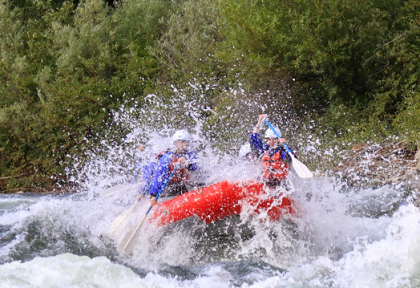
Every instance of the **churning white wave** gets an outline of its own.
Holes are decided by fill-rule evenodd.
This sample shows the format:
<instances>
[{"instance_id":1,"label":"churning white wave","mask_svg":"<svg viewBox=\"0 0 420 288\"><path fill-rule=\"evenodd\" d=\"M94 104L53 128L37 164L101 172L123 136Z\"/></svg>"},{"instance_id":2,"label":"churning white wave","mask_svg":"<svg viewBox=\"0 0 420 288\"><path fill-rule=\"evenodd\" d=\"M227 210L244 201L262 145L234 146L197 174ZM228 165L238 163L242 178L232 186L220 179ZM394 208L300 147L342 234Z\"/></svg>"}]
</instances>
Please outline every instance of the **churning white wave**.
<instances>
[{"instance_id":1,"label":"churning white wave","mask_svg":"<svg viewBox=\"0 0 420 288\"><path fill-rule=\"evenodd\" d=\"M401 203L401 191L389 186L373 189L342 189L344 185L335 179L319 176L309 179L291 178L290 195L296 202L300 214L290 222L285 221L273 222L264 221L263 216L255 217L245 214L208 225L196 219L189 219L161 229L145 224L132 255L126 255L117 251L116 247L123 234L112 238L109 233L112 222L136 200L141 176L134 173L134 166L148 164L155 154L171 146L170 136L174 129L164 127L159 134L148 127L133 128L120 147L110 143L102 143L102 150L91 155L93 160L82 167L74 167L80 171L71 180L84 188L78 193L70 195L0 195L0 287L232 287L373 287L381 288L420 287L420 210L411 204ZM257 180L260 172L257 165L239 159L235 153L226 154L215 148L201 135L202 126L198 121L193 130L193 148L197 150L201 174L196 180L210 185L222 180L239 181ZM141 133L147 133L146 152L142 153L136 150ZM134 215L141 218L148 207L148 202L143 200ZM125 123L133 123L132 119L121 119ZM313 146L315 153L319 147Z\"/></svg>"},{"instance_id":2,"label":"churning white wave","mask_svg":"<svg viewBox=\"0 0 420 288\"><path fill-rule=\"evenodd\" d=\"M53 196L3 196L1 200L2 206L2 227L9 227L1 233L2 246L0 252L3 260L0 266L0 287L379 287L418 287L420 283L420 211L411 204L402 205L390 216L386 214L370 215L371 210L380 211L372 203L381 206L385 205L383 200L398 192L389 187L353 193L337 191L333 180L321 178L295 182L296 191L291 194L299 203L301 214L297 220L299 236L282 233L284 227L283 223L266 223L244 219L229 223L241 229L252 227L251 237L237 238L236 245L228 239L225 243L217 243L220 233L216 225L210 230L207 225L197 222L181 224L171 231L153 231L146 229L133 255L127 256L117 252L112 239L106 236L113 219L127 208L124 202L135 197L137 192L127 185L121 190L103 189L103 197L90 198L82 195L61 197ZM227 269L225 263L241 263L249 259L257 259L278 270L255 269L238 279L235 273L245 268ZM165 274L165 268L182 267L188 271L200 270L195 276L185 277L172 272ZM367 212L354 207L362 206L368 198L371 204ZM157 233L161 238L160 243L155 242ZM220 228L226 230L232 229L227 225ZM92 256L77 256L86 253ZM230 249L223 245L235 246Z\"/></svg>"}]
</instances>

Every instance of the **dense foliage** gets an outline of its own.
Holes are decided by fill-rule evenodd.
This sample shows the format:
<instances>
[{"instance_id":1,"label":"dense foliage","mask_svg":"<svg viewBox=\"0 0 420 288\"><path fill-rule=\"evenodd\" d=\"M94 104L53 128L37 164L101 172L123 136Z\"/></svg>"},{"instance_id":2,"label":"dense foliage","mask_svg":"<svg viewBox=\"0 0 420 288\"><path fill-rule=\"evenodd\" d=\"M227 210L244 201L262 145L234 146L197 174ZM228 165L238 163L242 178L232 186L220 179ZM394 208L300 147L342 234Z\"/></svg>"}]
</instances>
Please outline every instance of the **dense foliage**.
<instances>
[{"instance_id":1,"label":"dense foliage","mask_svg":"<svg viewBox=\"0 0 420 288\"><path fill-rule=\"evenodd\" d=\"M2 0L0 7L0 191L7 192L43 187L47 189L68 182L64 170L74 158L81 157L105 137L113 137L117 144L126 132L113 126L112 112L122 107L147 107L145 97L152 93L159 96L161 101L173 101L181 90L195 103L210 138L222 144L232 136L233 126L240 121L249 122L250 117L262 112L251 103L266 105L268 112L300 123L312 121L312 134L323 133L323 137L366 140L393 135L414 143L420 139L420 2L413 0L342 0L284 0L129 0L111 3L100 0L75 1L55 0ZM188 122L180 109L178 122Z\"/></svg>"}]
</instances>

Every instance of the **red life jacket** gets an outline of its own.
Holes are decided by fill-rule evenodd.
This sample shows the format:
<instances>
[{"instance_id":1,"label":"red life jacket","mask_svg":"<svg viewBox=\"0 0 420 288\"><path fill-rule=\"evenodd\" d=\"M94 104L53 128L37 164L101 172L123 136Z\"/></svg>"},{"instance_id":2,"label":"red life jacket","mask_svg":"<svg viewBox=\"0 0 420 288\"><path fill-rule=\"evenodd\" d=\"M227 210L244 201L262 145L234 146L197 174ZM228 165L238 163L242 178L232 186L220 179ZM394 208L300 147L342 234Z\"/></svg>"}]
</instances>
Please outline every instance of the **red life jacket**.
<instances>
[{"instance_id":1,"label":"red life jacket","mask_svg":"<svg viewBox=\"0 0 420 288\"><path fill-rule=\"evenodd\" d=\"M186 167L182 167L177 169L171 179L169 183L177 183L188 180L189 179L189 175L187 171ZM174 157L171 163L170 162L170 167L169 171L171 174L177 164L178 160L178 158L179 157L175 156Z\"/></svg>"},{"instance_id":2,"label":"red life jacket","mask_svg":"<svg viewBox=\"0 0 420 288\"><path fill-rule=\"evenodd\" d=\"M285 180L288 174L289 166L283 159L281 153L282 155L281 150L277 151L276 153L271 156L270 157L269 150L266 150L262 159L263 171L263 176L264 180L278 181L282 181Z\"/></svg>"},{"instance_id":3,"label":"red life jacket","mask_svg":"<svg viewBox=\"0 0 420 288\"><path fill-rule=\"evenodd\" d=\"M189 179L189 175L185 166L181 168L179 166L178 168L173 175L169 182L170 184L181 183L179 182L185 181ZM178 156L171 151L169 150L168 150L160 152L157 156L158 161L161 157L167 152L171 153L174 156L170 164L169 169L169 173L172 173L176 166L178 161Z\"/></svg>"}]
</instances>

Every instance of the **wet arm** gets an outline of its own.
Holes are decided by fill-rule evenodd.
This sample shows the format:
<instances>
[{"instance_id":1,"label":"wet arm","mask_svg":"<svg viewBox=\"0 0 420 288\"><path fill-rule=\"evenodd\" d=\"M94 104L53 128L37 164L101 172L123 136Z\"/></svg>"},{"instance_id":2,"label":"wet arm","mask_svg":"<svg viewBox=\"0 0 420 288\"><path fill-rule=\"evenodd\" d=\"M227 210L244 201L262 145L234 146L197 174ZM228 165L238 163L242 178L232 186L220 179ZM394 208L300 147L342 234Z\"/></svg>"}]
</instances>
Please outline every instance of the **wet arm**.
<instances>
[{"instance_id":1,"label":"wet arm","mask_svg":"<svg viewBox=\"0 0 420 288\"><path fill-rule=\"evenodd\" d=\"M284 151L285 157L283 157L286 162L288 163L292 162L292 158L291 157L288 153L284 148L283 146L282 149ZM296 154L292 148L288 145L286 143L286 145L295 157L298 158Z\"/></svg>"}]
</instances>

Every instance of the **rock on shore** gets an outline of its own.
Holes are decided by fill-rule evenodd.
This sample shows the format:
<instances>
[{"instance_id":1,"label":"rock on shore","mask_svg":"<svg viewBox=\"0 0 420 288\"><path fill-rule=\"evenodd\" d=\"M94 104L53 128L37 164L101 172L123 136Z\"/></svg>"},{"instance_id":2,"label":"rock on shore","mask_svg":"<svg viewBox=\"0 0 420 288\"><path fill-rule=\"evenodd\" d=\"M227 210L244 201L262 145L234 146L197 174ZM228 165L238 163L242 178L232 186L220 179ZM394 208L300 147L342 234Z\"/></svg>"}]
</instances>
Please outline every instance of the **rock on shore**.
<instances>
[{"instance_id":1,"label":"rock on shore","mask_svg":"<svg viewBox=\"0 0 420 288\"><path fill-rule=\"evenodd\" d=\"M367 144L358 144L353 147L351 151L347 151L342 154L343 160L334 170L336 176L347 182L347 185L351 187L379 187L385 185L403 185L412 189L417 195L420 190L420 150L418 151L409 147L403 142L393 142L391 143Z\"/></svg>"}]
</instances>

